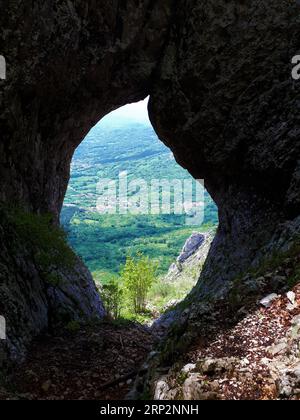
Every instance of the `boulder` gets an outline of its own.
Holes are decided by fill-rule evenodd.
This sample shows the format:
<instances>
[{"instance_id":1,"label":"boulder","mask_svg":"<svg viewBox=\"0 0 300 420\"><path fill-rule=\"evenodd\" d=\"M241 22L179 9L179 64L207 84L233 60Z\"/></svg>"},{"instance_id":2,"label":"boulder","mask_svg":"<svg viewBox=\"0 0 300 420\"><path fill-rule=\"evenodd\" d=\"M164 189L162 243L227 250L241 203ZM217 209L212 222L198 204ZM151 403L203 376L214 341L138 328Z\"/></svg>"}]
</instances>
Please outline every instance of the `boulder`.
<instances>
[{"instance_id":1,"label":"boulder","mask_svg":"<svg viewBox=\"0 0 300 420\"><path fill-rule=\"evenodd\" d=\"M186 242L182 250L182 251L177 260L180 264L184 263L187 259L195 253L204 242L205 240L205 235L196 232L191 235L191 236Z\"/></svg>"},{"instance_id":2,"label":"boulder","mask_svg":"<svg viewBox=\"0 0 300 420\"><path fill-rule=\"evenodd\" d=\"M280 297L279 296L279 295L273 293L263 298L260 302L260 304L266 308L267 308L271 307L273 302Z\"/></svg>"},{"instance_id":3,"label":"boulder","mask_svg":"<svg viewBox=\"0 0 300 420\"><path fill-rule=\"evenodd\" d=\"M281 372L281 374L277 381L277 385L279 393L282 397L291 397L296 395L300 396L300 365L299 363L294 366Z\"/></svg>"}]
</instances>

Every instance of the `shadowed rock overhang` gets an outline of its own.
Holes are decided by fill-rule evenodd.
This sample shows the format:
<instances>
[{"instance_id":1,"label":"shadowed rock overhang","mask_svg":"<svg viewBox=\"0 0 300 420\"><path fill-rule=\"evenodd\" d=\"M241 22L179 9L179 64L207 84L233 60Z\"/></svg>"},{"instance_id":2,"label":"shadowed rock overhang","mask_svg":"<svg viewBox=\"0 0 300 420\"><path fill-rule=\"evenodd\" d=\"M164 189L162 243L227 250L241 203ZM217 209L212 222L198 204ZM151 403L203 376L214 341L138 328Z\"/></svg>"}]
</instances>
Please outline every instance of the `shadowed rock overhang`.
<instances>
[{"instance_id":1,"label":"shadowed rock overhang","mask_svg":"<svg viewBox=\"0 0 300 420\"><path fill-rule=\"evenodd\" d=\"M1 206L0 233L0 313L7 318L8 340L4 346L11 358L18 359L34 336L58 322L73 318L86 319L103 316L103 309L90 275L77 258L69 258L67 263L55 258L49 262L46 257L56 255L60 245L48 239L58 235L54 226L58 219L69 178L70 164L75 149L93 125L109 112L127 103L142 99L150 94L149 110L151 121L160 139L171 148L178 162L197 178L204 178L208 190L219 207L220 225L199 284L193 296L195 304L203 295L219 293L236 274L278 249L286 247L299 232L300 186L299 96L300 84L291 79L291 57L300 52L299 7L292 1L276 1L174 0L135 0L104 2L85 1L69 2L36 0L33 4L24 1L0 2L0 52L7 62L7 79L0 81L0 196ZM30 211L38 221L12 210L12 205ZM45 213L52 213L52 223L43 218ZM42 227L38 232L31 225ZM39 257L41 247L44 258Z\"/></svg>"}]
</instances>

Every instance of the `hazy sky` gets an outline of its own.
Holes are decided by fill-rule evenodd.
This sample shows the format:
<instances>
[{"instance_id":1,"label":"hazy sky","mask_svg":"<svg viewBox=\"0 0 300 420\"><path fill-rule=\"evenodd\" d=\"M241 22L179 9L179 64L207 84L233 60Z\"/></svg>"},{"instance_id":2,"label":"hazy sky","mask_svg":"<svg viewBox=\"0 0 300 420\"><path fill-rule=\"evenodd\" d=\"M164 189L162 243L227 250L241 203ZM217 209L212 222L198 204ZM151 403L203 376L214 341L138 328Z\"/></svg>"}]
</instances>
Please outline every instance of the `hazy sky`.
<instances>
[{"instance_id":1,"label":"hazy sky","mask_svg":"<svg viewBox=\"0 0 300 420\"><path fill-rule=\"evenodd\" d=\"M121 119L122 120L124 119L142 123L150 124L148 114L147 107L149 99L148 97L143 101L124 106L106 116L104 119L107 122L113 122Z\"/></svg>"}]
</instances>

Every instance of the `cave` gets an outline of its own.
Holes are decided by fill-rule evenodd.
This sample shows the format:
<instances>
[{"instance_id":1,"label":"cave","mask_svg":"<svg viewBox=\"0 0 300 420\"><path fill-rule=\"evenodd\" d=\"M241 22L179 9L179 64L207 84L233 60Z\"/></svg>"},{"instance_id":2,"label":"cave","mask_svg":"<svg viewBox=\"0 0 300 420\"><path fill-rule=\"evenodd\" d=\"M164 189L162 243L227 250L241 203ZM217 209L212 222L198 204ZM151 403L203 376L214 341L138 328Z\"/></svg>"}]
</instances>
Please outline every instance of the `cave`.
<instances>
[{"instance_id":1,"label":"cave","mask_svg":"<svg viewBox=\"0 0 300 420\"><path fill-rule=\"evenodd\" d=\"M37 0L34 5L20 1L6 2L1 7L0 26L3 30L0 37L1 54L6 59L6 79L0 79L1 138L0 147L0 244L0 314L6 318L8 340L0 341L1 365L22 360L32 339L42 332L53 328L62 320L88 320L103 317L103 307L90 274L78 258L69 254L60 240L57 226L69 178L70 164L74 151L92 127L107 114L124 105L150 97L149 116L157 135L172 151L178 163L197 179L205 179L207 189L219 208L220 225L200 279L188 302L194 307L191 319L201 317L203 299L225 298L234 279L276 252L289 249L299 236L300 184L299 100L300 84L291 77L291 60L300 50L299 8L295 2L278 0L254 2L216 0L203 1L193 0L173 1L128 0L120 5L114 1L109 4L91 1L66 2ZM46 276L52 258L56 278Z\"/></svg>"}]
</instances>

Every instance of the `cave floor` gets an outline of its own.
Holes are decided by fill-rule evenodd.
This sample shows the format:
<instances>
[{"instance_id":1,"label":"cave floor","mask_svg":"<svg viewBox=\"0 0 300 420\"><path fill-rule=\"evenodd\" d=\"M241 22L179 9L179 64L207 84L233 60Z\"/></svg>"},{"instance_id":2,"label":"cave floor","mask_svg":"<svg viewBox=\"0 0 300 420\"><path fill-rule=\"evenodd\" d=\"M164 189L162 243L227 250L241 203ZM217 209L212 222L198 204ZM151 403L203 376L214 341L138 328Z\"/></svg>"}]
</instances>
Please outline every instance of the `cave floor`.
<instances>
[{"instance_id":1,"label":"cave floor","mask_svg":"<svg viewBox=\"0 0 300 420\"><path fill-rule=\"evenodd\" d=\"M238 304L238 312L235 308L235 302L225 301L210 309L210 322L205 318L197 320L193 328L202 332L183 354L178 358L177 362L161 380L163 387L155 393L157 399L199 399L246 400L300 399L300 284L297 280L295 285L274 295L270 281L275 275L293 272L295 267L299 267L300 255L296 255L293 259L287 259L280 268L259 278L262 288L258 295L246 296ZM87 326L80 326L74 323L64 330L40 337L33 344L28 353L27 359L18 369L10 381L9 392L0 390L0 399L59 400L123 400L132 388L137 373L158 341L158 336L151 332L149 327L129 322L113 323L108 321ZM267 295L270 301L265 306Z\"/></svg>"},{"instance_id":2,"label":"cave floor","mask_svg":"<svg viewBox=\"0 0 300 420\"><path fill-rule=\"evenodd\" d=\"M157 340L148 327L132 323L118 324L103 322L104 323L82 327L76 331L65 330L57 334L42 336L34 342L26 360L11 379L13 386L10 391L0 394L0 399L51 400L123 400L132 388L135 377ZM222 319L217 317L214 325L210 325L205 339L199 338L183 356L179 365L194 367L189 376L192 380L189 386L193 389L194 384L202 383L201 398L230 400L235 399L245 400L278 399L277 378L283 373L276 371L287 363L293 351L289 334L293 320L300 318L300 283L292 289L295 296L295 308L289 308L290 303L286 294L280 295L272 303L270 307L254 307L238 322L228 328ZM169 387L178 388L178 371L169 374ZM292 364L298 365L298 355ZM298 348L299 334L295 338Z\"/></svg>"},{"instance_id":3,"label":"cave floor","mask_svg":"<svg viewBox=\"0 0 300 420\"><path fill-rule=\"evenodd\" d=\"M58 335L41 337L34 342L27 359L12 379L14 396L19 399L40 400L116 400L124 399L131 388L136 375L155 342L155 338L150 332L148 328L138 324L128 323L123 325L109 322L82 328L77 331L64 331Z\"/></svg>"},{"instance_id":4,"label":"cave floor","mask_svg":"<svg viewBox=\"0 0 300 420\"><path fill-rule=\"evenodd\" d=\"M228 400L275 400L279 397L277 384L278 376L288 369L284 362L288 362L289 368L293 366L299 366L300 354L296 354L299 343L299 330L295 337L291 337L293 321L298 320L300 315L300 284L292 289L295 294L295 303L294 308L285 294L279 295L269 307L258 307L247 314L240 322L228 329L223 329L221 325L218 333L215 324L215 337L208 345L203 346L200 341L194 345L186 355L186 361L201 366L201 361L206 360L206 366L211 364L204 376L207 383L208 390L216 392L217 399ZM291 364L289 360L289 356L295 352L295 358ZM218 362L224 363L225 367L218 368Z\"/></svg>"},{"instance_id":5,"label":"cave floor","mask_svg":"<svg viewBox=\"0 0 300 420\"><path fill-rule=\"evenodd\" d=\"M160 399L170 399L207 400L300 400L300 282L287 293L275 294L272 300L266 308L259 300L247 307L241 308L241 312L245 311L238 322L229 323L230 318L224 306L215 311L215 321L211 324L207 324L201 335L181 358L165 378L161 379L161 384L157 385L156 394Z\"/></svg>"}]
</instances>

